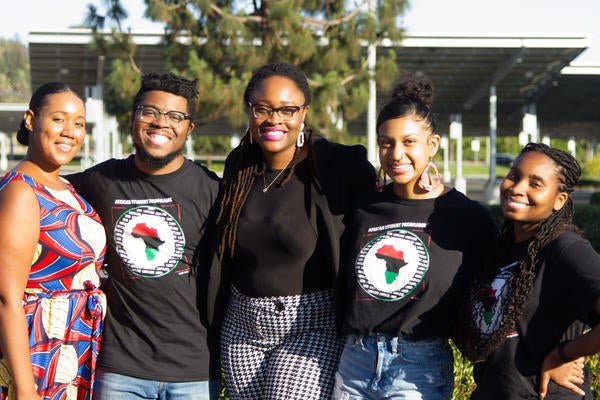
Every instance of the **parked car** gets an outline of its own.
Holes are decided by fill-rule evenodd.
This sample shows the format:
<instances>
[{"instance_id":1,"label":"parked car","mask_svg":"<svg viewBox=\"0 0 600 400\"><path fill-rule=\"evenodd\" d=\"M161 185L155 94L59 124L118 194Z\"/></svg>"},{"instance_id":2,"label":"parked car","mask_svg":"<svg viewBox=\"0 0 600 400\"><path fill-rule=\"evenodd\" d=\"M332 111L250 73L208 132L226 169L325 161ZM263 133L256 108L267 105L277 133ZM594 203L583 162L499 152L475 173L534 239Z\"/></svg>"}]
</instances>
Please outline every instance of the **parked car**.
<instances>
[{"instance_id":1,"label":"parked car","mask_svg":"<svg viewBox=\"0 0 600 400\"><path fill-rule=\"evenodd\" d=\"M514 155L506 153L496 153L496 164L499 165L510 167L514 161L516 157Z\"/></svg>"}]
</instances>

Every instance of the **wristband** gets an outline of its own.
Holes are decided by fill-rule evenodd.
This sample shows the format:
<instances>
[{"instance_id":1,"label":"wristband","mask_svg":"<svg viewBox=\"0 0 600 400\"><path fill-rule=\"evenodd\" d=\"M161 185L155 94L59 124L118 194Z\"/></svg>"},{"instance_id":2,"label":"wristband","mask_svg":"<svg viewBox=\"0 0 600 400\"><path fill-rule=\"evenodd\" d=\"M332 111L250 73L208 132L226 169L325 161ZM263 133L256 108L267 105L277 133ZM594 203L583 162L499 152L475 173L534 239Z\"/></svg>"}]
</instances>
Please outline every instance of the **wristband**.
<instances>
[{"instance_id":1,"label":"wristband","mask_svg":"<svg viewBox=\"0 0 600 400\"><path fill-rule=\"evenodd\" d=\"M568 341L562 341L557 347L557 351L559 358L563 364L568 363L574 360L574 358L570 358L566 356L564 349Z\"/></svg>"}]
</instances>

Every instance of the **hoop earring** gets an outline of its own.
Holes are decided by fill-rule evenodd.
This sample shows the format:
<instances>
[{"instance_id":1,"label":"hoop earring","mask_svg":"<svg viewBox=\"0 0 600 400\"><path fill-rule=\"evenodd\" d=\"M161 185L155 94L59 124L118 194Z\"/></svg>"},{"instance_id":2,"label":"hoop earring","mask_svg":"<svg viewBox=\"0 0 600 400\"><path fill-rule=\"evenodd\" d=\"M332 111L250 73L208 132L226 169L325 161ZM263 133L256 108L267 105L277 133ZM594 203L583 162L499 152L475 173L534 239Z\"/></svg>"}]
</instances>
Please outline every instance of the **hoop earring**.
<instances>
[{"instance_id":1,"label":"hoop earring","mask_svg":"<svg viewBox=\"0 0 600 400\"><path fill-rule=\"evenodd\" d=\"M302 123L299 134L298 134L296 146L299 148L303 147L304 143L305 143L304 124L305 123Z\"/></svg>"},{"instance_id":2,"label":"hoop earring","mask_svg":"<svg viewBox=\"0 0 600 400\"><path fill-rule=\"evenodd\" d=\"M386 185L387 185L387 181L386 180L387 176L382 166L380 166L377 175L376 188L378 192L382 192Z\"/></svg>"},{"instance_id":3,"label":"hoop earring","mask_svg":"<svg viewBox=\"0 0 600 400\"><path fill-rule=\"evenodd\" d=\"M421 175L420 180L420 185L425 191L430 192L438 188L441 182L441 176L437 168L431 159L430 161ZM429 174L430 168L434 173L436 178L432 180Z\"/></svg>"}]
</instances>

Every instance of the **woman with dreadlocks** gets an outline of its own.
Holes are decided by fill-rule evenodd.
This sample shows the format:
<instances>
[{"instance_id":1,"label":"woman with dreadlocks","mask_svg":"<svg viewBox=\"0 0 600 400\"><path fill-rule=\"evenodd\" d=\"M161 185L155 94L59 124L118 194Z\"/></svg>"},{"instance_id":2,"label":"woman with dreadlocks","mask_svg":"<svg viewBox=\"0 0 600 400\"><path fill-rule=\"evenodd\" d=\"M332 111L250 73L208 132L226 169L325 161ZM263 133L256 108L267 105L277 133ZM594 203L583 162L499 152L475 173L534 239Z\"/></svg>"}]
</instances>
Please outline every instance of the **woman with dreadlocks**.
<instances>
[{"instance_id":1,"label":"woman with dreadlocks","mask_svg":"<svg viewBox=\"0 0 600 400\"><path fill-rule=\"evenodd\" d=\"M576 160L567 152L537 143L530 143L525 146L500 185L501 208L505 219L497 246L485 268L479 269L468 297L468 302L456 340L457 345L474 364L474 376L477 386L470 399L501 400L526 399L587 399L590 394L589 371L582 372L582 356L600 352L600 257L573 223L573 204L569 195L578 183L581 169ZM586 326L593 328L585 334Z\"/></svg>"},{"instance_id":2,"label":"woman with dreadlocks","mask_svg":"<svg viewBox=\"0 0 600 400\"><path fill-rule=\"evenodd\" d=\"M374 169L367 160L364 147L335 144L315 136L305 120L311 104L311 93L306 76L295 66L280 63L263 66L252 77L244 93L244 101L248 108L249 128L239 145L227 158L224 172L217 219L218 253L221 260L220 288L228 297L221 333L222 360L227 388L231 399L299 399L329 399L342 344L336 336L333 288L339 264L340 238L344 225L342 220L354 197L365 190L374 189L376 178ZM217 306L225 303L222 297L213 301ZM220 312L216 309L214 318L218 321Z\"/></svg>"},{"instance_id":3,"label":"woman with dreadlocks","mask_svg":"<svg viewBox=\"0 0 600 400\"><path fill-rule=\"evenodd\" d=\"M496 234L496 227L489 211L453 188L443 185L432 160L441 144L432 110L433 84L428 80L408 75L398 84L391 99L380 111L376 126L382 172L392 181L379 192L365 194L359 201L350 226L352 252L342 271L345 309L341 332L346 338L334 389L334 399L407 399L450 400L453 390L453 367L452 352L448 339L462 292L469 275L484 251L491 246Z\"/></svg>"}]
</instances>

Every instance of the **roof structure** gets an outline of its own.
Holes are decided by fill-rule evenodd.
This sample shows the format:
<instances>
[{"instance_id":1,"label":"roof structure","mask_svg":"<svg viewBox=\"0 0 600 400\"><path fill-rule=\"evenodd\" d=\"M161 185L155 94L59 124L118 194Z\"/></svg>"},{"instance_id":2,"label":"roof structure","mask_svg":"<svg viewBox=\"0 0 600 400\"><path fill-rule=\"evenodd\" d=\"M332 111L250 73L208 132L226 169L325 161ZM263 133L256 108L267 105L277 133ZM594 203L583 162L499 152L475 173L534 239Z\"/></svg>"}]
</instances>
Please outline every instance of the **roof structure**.
<instances>
[{"instance_id":1,"label":"roof structure","mask_svg":"<svg viewBox=\"0 0 600 400\"><path fill-rule=\"evenodd\" d=\"M434 110L438 115L440 133L447 133L451 114L462 114L464 136L486 136L489 132L489 92L492 85L496 88L497 100L498 135L517 135L522 128L523 108L535 106L540 132L555 137L571 137L594 138L600 136L600 97L591 91L600 89L600 66L577 66L571 62L590 45L589 37L582 34L521 34L501 35L409 34L400 42L385 41L377 47L378 55L394 52L401 71L427 75L435 84ZM62 80L88 96L91 90L109 71L113 58L99 56L91 45L91 35L88 29L69 29L64 31L30 32L29 42L32 88L51 80ZM136 61L143 71L166 71L162 32L133 32L133 38L137 46ZM201 132L228 134L233 132L224 121L216 121L200 127ZM351 134L366 134L365 116L348 124ZM387 98L387 93L378 93L377 105L381 105ZM7 128L2 125L5 119L0 111L0 131Z\"/></svg>"}]
</instances>

